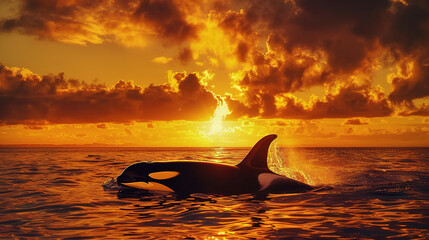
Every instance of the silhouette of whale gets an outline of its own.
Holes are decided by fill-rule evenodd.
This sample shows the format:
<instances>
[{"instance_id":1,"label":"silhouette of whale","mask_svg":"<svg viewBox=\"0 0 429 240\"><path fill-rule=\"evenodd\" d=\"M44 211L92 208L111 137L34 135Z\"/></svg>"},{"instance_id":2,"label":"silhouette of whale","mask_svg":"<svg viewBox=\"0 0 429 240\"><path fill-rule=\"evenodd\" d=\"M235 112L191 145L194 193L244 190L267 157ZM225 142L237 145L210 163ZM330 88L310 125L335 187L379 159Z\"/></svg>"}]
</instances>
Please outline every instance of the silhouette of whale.
<instances>
[{"instance_id":1,"label":"silhouette of whale","mask_svg":"<svg viewBox=\"0 0 429 240\"><path fill-rule=\"evenodd\" d=\"M116 179L118 184L134 188L143 189L151 191L163 191L174 192L178 194L188 194L197 193L223 195L235 195L249 193L292 193L303 192L314 189L313 187L304 183L274 173L267 167L267 157L269 146L277 136L273 134L260 139L243 160L237 165L231 165L193 161L146 162L135 163L127 167Z\"/></svg>"}]
</instances>

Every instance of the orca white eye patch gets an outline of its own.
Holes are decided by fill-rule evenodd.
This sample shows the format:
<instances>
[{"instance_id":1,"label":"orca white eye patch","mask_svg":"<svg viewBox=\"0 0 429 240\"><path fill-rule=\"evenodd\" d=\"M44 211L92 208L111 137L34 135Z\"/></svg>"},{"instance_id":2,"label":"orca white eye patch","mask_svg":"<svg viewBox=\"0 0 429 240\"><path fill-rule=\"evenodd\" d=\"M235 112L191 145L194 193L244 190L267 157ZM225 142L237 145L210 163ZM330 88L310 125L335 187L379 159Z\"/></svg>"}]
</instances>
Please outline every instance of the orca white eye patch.
<instances>
[{"instance_id":1,"label":"orca white eye patch","mask_svg":"<svg viewBox=\"0 0 429 240\"><path fill-rule=\"evenodd\" d=\"M149 174L149 177L153 179L159 180L163 180L172 178L180 174L176 171L162 171L160 172L154 172Z\"/></svg>"}]
</instances>

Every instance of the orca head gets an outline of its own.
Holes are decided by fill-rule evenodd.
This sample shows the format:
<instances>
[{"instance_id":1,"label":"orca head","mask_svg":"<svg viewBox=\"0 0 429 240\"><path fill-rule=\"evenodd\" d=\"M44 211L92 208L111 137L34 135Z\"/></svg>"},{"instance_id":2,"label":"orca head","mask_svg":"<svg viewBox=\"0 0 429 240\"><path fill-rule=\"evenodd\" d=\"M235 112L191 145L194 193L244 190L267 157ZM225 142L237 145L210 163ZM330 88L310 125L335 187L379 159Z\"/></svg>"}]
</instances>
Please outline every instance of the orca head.
<instances>
[{"instance_id":1,"label":"orca head","mask_svg":"<svg viewBox=\"0 0 429 240\"><path fill-rule=\"evenodd\" d=\"M127 167L116 179L118 183L127 186L135 188L150 190L159 191L165 191L174 192L162 182L163 180L167 180L177 176L180 173L176 171L171 171L163 169L162 164L153 163L149 162L141 162L139 163L133 164Z\"/></svg>"},{"instance_id":2,"label":"orca head","mask_svg":"<svg viewBox=\"0 0 429 240\"><path fill-rule=\"evenodd\" d=\"M149 165L152 163L146 162L142 162L140 163L136 163L131 165L126 168L125 169L116 179L118 183L143 182L147 182L150 180L148 174L150 173L150 169Z\"/></svg>"}]
</instances>

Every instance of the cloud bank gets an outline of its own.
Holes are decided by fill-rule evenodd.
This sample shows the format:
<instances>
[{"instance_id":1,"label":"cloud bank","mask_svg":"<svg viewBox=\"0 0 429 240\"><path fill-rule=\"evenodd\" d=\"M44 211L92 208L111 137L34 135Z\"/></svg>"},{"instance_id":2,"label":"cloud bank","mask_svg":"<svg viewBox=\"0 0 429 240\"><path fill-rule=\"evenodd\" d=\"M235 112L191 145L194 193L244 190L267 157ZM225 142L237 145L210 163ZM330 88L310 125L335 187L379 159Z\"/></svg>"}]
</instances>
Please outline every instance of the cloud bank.
<instances>
[{"instance_id":1,"label":"cloud bank","mask_svg":"<svg viewBox=\"0 0 429 240\"><path fill-rule=\"evenodd\" d=\"M150 85L144 88L136 85L131 82L119 81L112 89L100 84L89 84L72 79L66 79L63 74L39 76L25 69L11 68L0 65L0 103L2 107L0 111L0 121L4 124L19 124L68 123L95 123L106 122L127 123L135 121L140 122L158 120L190 120L194 121L209 120L217 105L218 99L214 94L203 86L197 73L175 73L171 83L160 85Z\"/></svg>"},{"instance_id":2,"label":"cloud bank","mask_svg":"<svg viewBox=\"0 0 429 240\"><path fill-rule=\"evenodd\" d=\"M226 95L225 99L231 111L230 119L245 117L297 119L342 118L401 116L428 116L429 78L429 2L424 0L327 0L323 1L305 0L233 0L183 1L173 0L91 1L87 0L61 1L23 0L18 16L1 19L0 28L3 32L15 31L44 39L77 44L100 44L107 41L112 41L128 46L143 45L153 37L178 48L176 58L184 64L206 57L215 65L223 64L232 71L229 83L240 92L239 96ZM208 119L214 111L218 98L201 83L197 74L176 74L175 83L142 87L121 80L111 90L102 85L86 84L75 80L65 79L62 74L45 76L25 75L2 65L1 74L1 100L6 107L1 112L1 121L14 122L33 120L56 123L77 122L119 122L180 119L189 120ZM310 90L315 87L324 87L324 96L314 97L306 103L293 94ZM385 79L376 79L375 73L384 69L390 72ZM174 60L169 56L152 60L159 63L166 63ZM390 85L391 90L385 91L376 83L382 81Z\"/></svg>"}]
</instances>

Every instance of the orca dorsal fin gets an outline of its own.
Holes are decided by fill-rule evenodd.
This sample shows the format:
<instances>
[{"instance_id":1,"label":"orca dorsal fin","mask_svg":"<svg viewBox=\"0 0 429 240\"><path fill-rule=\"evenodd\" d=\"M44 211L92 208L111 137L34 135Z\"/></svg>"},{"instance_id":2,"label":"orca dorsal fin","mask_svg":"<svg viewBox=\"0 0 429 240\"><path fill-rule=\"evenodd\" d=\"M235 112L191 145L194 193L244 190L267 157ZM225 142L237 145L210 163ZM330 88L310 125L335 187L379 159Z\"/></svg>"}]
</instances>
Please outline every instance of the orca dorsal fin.
<instances>
[{"instance_id":1,"label":"orca dorsal fin","mask_svg":"<svg viewBox=\"0 0 429 240\"><path fill-rule=\"evenodd\" d=\"M269 147L272 141L276 139L278 135L272 134L264 137L257 142L243 160L238 164L237 163L237 167L241 168L245 168L256 169L262 171L267 171L271 172L268 167L267 162L267 158Z\"/></svg>"}]
</instances>

